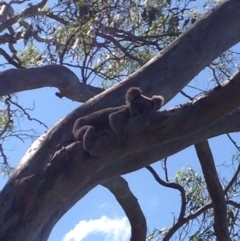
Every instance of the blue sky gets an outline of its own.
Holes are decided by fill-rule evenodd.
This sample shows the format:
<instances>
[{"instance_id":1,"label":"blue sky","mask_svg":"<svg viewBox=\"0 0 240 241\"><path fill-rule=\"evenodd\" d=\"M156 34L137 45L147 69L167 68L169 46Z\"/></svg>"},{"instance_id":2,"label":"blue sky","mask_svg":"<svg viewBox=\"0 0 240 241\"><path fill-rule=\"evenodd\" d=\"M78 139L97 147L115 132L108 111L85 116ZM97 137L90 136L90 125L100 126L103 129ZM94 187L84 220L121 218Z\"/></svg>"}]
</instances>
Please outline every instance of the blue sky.
<instances>
[{"instance_id":1,"label":"blue sky","mask_svg":"<svg viewBox=\"0 0 240 241\"><path fill-rule=\"evenodd\" d=\"M126 216L112 194L105 187L99 186L90 192L71 209L55 226L50 236L49 241L100 241L124 241L129 240L130 228ZM156 183L151 175L145 168L138 171L124 176L128 182L131 189L136 196L142 208L147 220L149 233L155 229L160 229L166 226L170 226L174 218L173 213L177 216L179 212L179 208L180 200L179 193L173 190L169 190ZM34 90L17 93L19 104L26 108L35 105L35 109L31 112L31 116L40 120L50 127L81 104L64 98L60 99L55 96L56 88L43 88L45 89ZM201 170L193 147L190 147L175 155L168 158L168 168L170 180L173 180L176 172L183 167L191 167L199 171ZM210 139L210 144L215 160L217 164L231 161L231 156L237 152L226 136ZM7 142L6 151L11 165L16 166L31 144L31 140L26 140L23 142L15 139ZM205 72L199 75L193 80L191 84L196 87L203 89L207 89L209 84L209 74ZM41 134L46 130L42 126L35 122L24 120L18 126L25 130L33 128ZM163 109L168 108L188 101L185 97L178 95L169 103ZM153 166L163 178L163 174L160 161ZM0 176L0 187L3 187L8 178ZM234 134L235 142L240 143L240 135ZM186 88L187 93L194 95L194 89ZM221 175L228 174L226 170L221 169Z\"/></svg>"},{"instance_id":2,"label":"blue sky","mask_svg":"<svg viewBox=\"0 0 240 241\"><path fill-rule=\"evenodd\" d=\"M122 241L129 240L130 227L123 211L116 201L113 195L105 187L99 186L90 192L81 200L57 223L52 232L49 241L81 241L90 241L101 240L106 241L110 240ZM147 220L149 232L171 225L173 218L173 212L177 216L179 212L180 197L178 192L173 190L169 190L157 184L151 175L145 168L138 171L124 176L128 182L131 189L136 196L142 208ZM35 110L31 113L32 117L40 119L50 127L70 112L81 104L65 99L60 99L55 96L56 89L52 88L46 88L35 90L18 93L19 103L26 107L32 107L32 103L35 102ZM193 147L189 147L183 151L168 158L168 168L170 180L173 180L176 172L184 166L193 168L200 171L200 167ZM232 155L236 152L232 144L227 140L226 136L211 139L210 143L215 159L216 163L222 163L230 160ZM28 140L23 143L15 139L7 143L9 160L12 165L16 165L32 143ZM203 73L198 76L192 81L192 86L203 88L208 88L208 73ZM28 129L33 128L38 132L42 133L46 130L37 123L24 120L20 124L21 129ZM175 106L174 105L187 102L186 98L178 95L163 109ZM163 178L163 174L160 161L153 166ZM8 178L0 177L0 184L2 187ZM186 87L187 94L191 94L194 91ZM235 141L240 141L239 135L235 135Z\"/></svg>"}]
</instances>

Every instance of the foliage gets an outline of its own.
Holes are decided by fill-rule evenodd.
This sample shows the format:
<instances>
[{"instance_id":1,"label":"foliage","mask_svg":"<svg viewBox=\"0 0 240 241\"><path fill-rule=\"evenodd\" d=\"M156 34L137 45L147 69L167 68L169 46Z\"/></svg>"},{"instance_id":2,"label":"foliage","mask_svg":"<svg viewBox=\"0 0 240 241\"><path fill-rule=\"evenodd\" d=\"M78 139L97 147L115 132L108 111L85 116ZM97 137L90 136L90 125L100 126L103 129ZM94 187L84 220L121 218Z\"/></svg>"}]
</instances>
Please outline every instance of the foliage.
<instances>
[{"instance_id":1,"label":"foliage","mask_svg":"<svg viewBox=\"0 0 240 241\"><path fill-rule=\"evenodd\" d=\"M45 5L46 1L42 1L36 5L27 5L25 1L20 1L14 9L14 21L7 21L13 16L9 14L1 35L0 41L3 46L0 50L3 59L16 68L26 68L51 64L58 64L67 66L78 72L83 83L88 84L97 78L101 80L101 87L107 88L115 84L138 69L155 56L195 23L205 12L215 8L221 1L208 0L201 9L193 8L196 0L160 0L144 1L138 0L134 1L128 0L110 1L58 0ZM214 218L213 205L207 187L204 176L190 168L180 170L176 173L174 185L181 194L181 208L179 217L175 217L171 226L152 231L148 238L149 241L161 240L165 241L172 237L178 240L200 241L205 240L216 240L216 235L213 228ZM7 174L12 170L4 153L3 143L10 137L15 137L21 140L28 138L36 139L37 133L31 130L23 133L19 130L21 117L26 117L30 120L34 120L43 125L41 121L33 119L28 113L29 109L21 107L14 95L1 97L0 120L0 155L3 159L1 172ZM236 200L239 196L239 153L237 153L232 160L233 176L229 179L225 178L221 179L227 204L228 226L231 240L240 240L239 225L239 204ZM214 86L219 85L233 74L239 67L239 54L234 48L227 51L210 63L207 69L210 73L210 85ZM165 181L160 180L160 184L164 186L170 185L167 177ZM16 12L23 6L27 7L25 11ZM197 95L206 90L198 89ZM185 97L194 98L182 92Z\"/></svg>"},{"instance_id":2,"label":"foliage","mask_svg":"<svg viewBox=\"0 0 240 241\"><path fill-rule=\"evenodd\" d=\"M184 209L183 217L173 217L173 224L168 227L164 227L159 230L155 229L148 237L147 240L150 241L169 240L169 235L166 239L166 234L171 230L175 230L172 234L175 240L203 241L204 240L217 240L213 228L213 212L211 199L208 193L204 177L190 167L186 168L183 168L176 173L175 178L175 183L183 188L184 188L184 197L181 204ZM222 182L224 186L227 203L228 213L228 224L230 232L231 240L239 240L240 236L239 227L240 223L239 214L239 206L238 202L239 192L239 187L240 155L239 153L233 156L231 168L233 176L228 180L224 179ZM226 169L226 166L222 165L218 168ZM164 167L165 172L168 172L168 167ZM168 187L173 188L173 185ZM169 181L165 182L169 184Z\"/></svg>"},{"instance_id":3,"label":"foliage","mask_svg":"<svg viewBox=\"0 0 240 241\"><path fill-rule=\"evenodd\" d=\"M125 76L127 76L145 63L177 37L196 20L198 16L194 12L190 7L195 0L183 1L184 0L170 1L136 1L123 0L119 1L58 1L48 6L40 3L38 8L30 7L26 14L22 13L18 14L16 20L18 27L11 26L14 35L7 34L6 43L11 41L18 42L22 40L24 44L27 48L23 51L22 46L14 45L10 51L20 65L29 67L35 65L43 64L58 63L67 65L73 68L82 69L81 73L81 77L84 82L89 82L98 76L103 80L102 85L106 87L119 81Z\"/></svg>"},{"instance_id":4,"label":"foliage","mask_svg":"<svg viewBox=\"0 0 240 241\"><path fill-rule=\"evenodd\" d=\"M15 21L10 23L6 22L0 41L4 47L1 51L4 61L18 68L27 68L52 64L63 64L72 68L79 72L81 80L85 83L90 83L97 78L101 80L100 85L105 88L112 86L133 72L149 60L165 47L193 23L198 17L194 10L190 9L191 4L194 0L185 1L181 0L173 1L131 1L127 0L113 1L61 1L60 0L45 5L45 0L36 5L27 5L24 1L8 8L13 8L15 16ZM23 133L28 136L34 139L35 134ZM26 108L22 107L18 111L22 111ZM13 127L11 131L17 131ZM13 120L15 115L11 114ZM22 11L24 5L26 9ZM8 19L12 16L8 14ZM17 133L17 137L21 139ZM16 122L18 118L16 115Z\"/></svg>"}]
</instances>

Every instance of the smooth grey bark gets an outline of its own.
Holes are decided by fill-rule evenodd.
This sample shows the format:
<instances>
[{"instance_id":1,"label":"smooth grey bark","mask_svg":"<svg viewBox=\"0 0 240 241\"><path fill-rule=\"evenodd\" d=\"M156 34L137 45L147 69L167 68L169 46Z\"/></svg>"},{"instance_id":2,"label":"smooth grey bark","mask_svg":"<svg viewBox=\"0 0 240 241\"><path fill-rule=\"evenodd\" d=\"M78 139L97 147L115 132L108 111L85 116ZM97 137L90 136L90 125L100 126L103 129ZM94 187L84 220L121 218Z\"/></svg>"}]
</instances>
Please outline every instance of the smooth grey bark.
<instances>
[{"instance_id":1,"label":"smooth grey bark","mask_svg":"<svg viewBox=\"0 0 240 241\"><path fill-rule=\"evenodd\" d=\"M59 89L60 93L58 93L59 96L68 98L75 101L84 102L103 91L99 88L94 87L81 83L76 75L72 71L67 68L63 66L57 65L50 65L48 66L38 67L26 69L11 69L4 71L0 73L0 96L8 95L9 94L29 90L46 87L55 87Z\"/></svg>"},{"instance_id":2,"label":"smooth grey bark","mask_svg":"<svg viewBox=\"0 0 240 241\"><path fill-rule=\"evenodd\" d=\"M151 164L159 160L172 155L194 144L207 139L226 133L232 132L236 132L240 131L240 124L239 120L240 116L240 109L235 112L227 116L208 128L194 134L186 138L179 139L179 140L162 145L151 148L147 148L143 150L137 152L132 155L118 159L117 159L112 162L91 179L87 184L85 190L81 189L73 195L71 199L67 201L57 209L47 221L44 225L43 231L49 234L55 224L60 218L62 216L79 200L103 180L113 177L121 175L122 173L126 173L135 171L139 169L146 164L146 160L150 160L148 164ZM39 239L35 239L40 241L43 233L38 233Z\"/></svg>"},{"instance_id":3,"label":"smooth grey bark","mask_svg":"<svg viewBox=\"0 0 240 241\"><path fill-rule=\"evenodd\" d=\"M192 104L176 109L177 115L181 117L185 113L193 113L193 120L197 120L203 125L199 125L193 130L187 131L179 126L178 134L169 132L167 139L161 138L157 138L153 132L146 133L147 129L152 126L153 130L171 128L176 121L176 114L170 110L170 113L165 112L151 115L145 118L143 117L137 118L129 124L130 129L126 149L119 148L116 137L110 132L101 136L96 141L96 143L103 143L98 150L99 158L91 158L83 151L81 142L74 142L67 146L61 148L53 155L50 161L43 166L41 170L35 171L34 175L19 179L14 182L10 180L7 186L12 188L4 188L1 194L1 198L6 198L12 195L13 204L25 213L18 213L20 219L25 216L29 217L27 218L28 227L25 231L23 226L21 230L23 236L17 237L20 240L24 238L27 239L26 232L34 231L35 223L41 222L44 215L40 214L36 217L37 213L41 210L45 215L49 215L71 197L73 197L77 190L88 191L89 186L97 185L100 180L96 179L98 183L93 183L93 178L109 164L112 160L132 153L137 150L136 145L141 150L141 146L158 145L178 140L181 138L186 137L205 129L211 123L240 104L240 97L236 98L235 106L230 104L228 109L222 106L220 101L222 96L232 95L233 91L228 85L226 85ZM24 200L19 199L21 191L32 191L31 205L26 209ZM240 74L237 74L237 80L234 79L228 83L238 93L240 86ZM208 109L207 114L213 107L215 112L220 114L209 115L209 123L205 121L206 117L202 114L204 110ZM148 143L144 140L137 141L136 130L140 136L144 135ZM216 106L205 100L212 100L220 103ZM190 119L184 125L188 125L193 121ZM146 166L150 160L148 158L143 165ZM21 174L21 167L16 171ZM35 191L30 187L37 187ZM205 105L207 102L209 110ZM108 152L101 151L102 148ZM10 238L15 238L12 234ZM26 165L23 170L27 169ZM9 224L4 222L3 225ZM23 166L27 163L22 163ZM32 208L34 209L34 216Z\"/></svg>"},{"instance_id":4,"label":"smooth grey bark","mask_svg":"<svg viewBox=\"0 0 240 241\"><path fill-rule=\"evenodd\" d=\"M118 177L120 176L105 180L102 184L103 186L107 188L112 192L116 199L122 207L126 214L128 218L131 225L131 241L144 241L146 240L147 228L146 220L137 199L133 194L130 189L127 182L121 177Z\"/></svg>"},{"instance_id":5,"label":"smooth grey bark","mask_svg":"<svg viewBox=\"0 0 240 241\"><path fill-rule=\"evenodd\" d=\"M130 86L138 86L143 89L144 93L149 95L162 94L167 101L174 97L182 88L210 62L224 51L237 43L240 39L240 0L229 0L199 21L190 29L140 69L130 76L124 81L94 98L67 116L34 143L23 158L16 171L4 188L0 196L0 239L7 241L25 240L38 241L46 240L54 224L72 205L92 188L103 180L101 174L105 172L109 175L109 170L120 175L125 171L123 167L120 174L118 167L120 160L127 160L134 167L125 170L127 172L141 168L141 165L134 166L137 153L151 145L153 150L159 145L170 145L175 143L176 150L181 145L180 141L191 137L207 130L210 126L239 105L239 98L235 94L236 99L231 98L231 106L227 106L220 101L221 97L218 92L230 97L230 91L239 92L239 80L236 81L236 86L224 87L214 92L210 97L199 101L192 105L181 108L165 120L164 114L159 116L157 114L144 120L140 118L129 124L129 138L125 149L120 149L116 139L110 131L108 136L100 136L95 143L99 145L100 141L104 140L104 150L100 151L99 158L91 159L84 153L80 142L74 142L71 131L73 123L77 117L82 116L105 107L122 104L126 90ZM150 156L146 162L150 163L162 158L161 153L154 152L156 157ZM182 130L176 133L176 128L172 126L180 123L173 119L173 115L181 121ZM195 120L191 116L203 118L198 120L204 124L194 129ZM146 136L150 144L139 139L144 135L148 132ZM216 104L218 109L217 115L213 115L212 111ZM204 118L204 112L210 113L210 118ZM26 197L26 193L31 196L31 202ZM153 129L149 127L149 121L152 121ZM221 112L220 102L224 106ZM152 131L157 131L158 135L154 135ZM136 146L136 140L140 140L138 144ZM219 128L218 133L223 133Z\"/></svg>"}]
</instances>

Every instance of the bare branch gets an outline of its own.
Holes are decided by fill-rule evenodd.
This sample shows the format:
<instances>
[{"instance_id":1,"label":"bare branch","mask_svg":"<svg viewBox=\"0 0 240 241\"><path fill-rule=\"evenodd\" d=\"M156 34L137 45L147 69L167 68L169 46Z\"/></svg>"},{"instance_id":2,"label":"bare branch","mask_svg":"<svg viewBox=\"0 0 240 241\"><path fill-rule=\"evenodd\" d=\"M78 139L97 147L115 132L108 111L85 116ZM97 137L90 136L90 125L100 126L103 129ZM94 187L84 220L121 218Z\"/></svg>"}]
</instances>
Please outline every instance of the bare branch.
<instances>
[{"instance_id":1,"label":"bare branch","mask_svg":"<svg viewBox=\"0 0 240 241\"><path fill-rule=\"evenodd\" d=\"M146 239L146 235L147 229L146 220L139 204L136 197L133 194L129 188L128 184L125 179L119 176L120 177L115 177L104 181L104 182L101 184L107 188L113 193L117 200L124 210L130 222L132 231L131 237L131 241L145 241Z\"/></svg>"},{"instance_id":2,"label":"bare branch","mask_svg":"<svg viewBox=\"0 0 240 241\"><path fill-rule=\"evenodd\" d=\"M156 152L160 145L174 145L169 153L185 146L193 141L197 142L213 132L214 123L239 106L239 81L232 79L229 85L216 90L207 97L174 111L168 116L162 114L146 118L145 122L140 118L127 125L130 129L125 149L120 149L114 135L110 131L108 136L101 137L95 141L103 150L99 152L99 157L91 161L82 150L82 143L74 142L71 131L76 118L106 107L123 104L126 89L131 86L138 86L149 95L161 93L167 101L175 95L201 70L222 52L238 42L240 38L240 0L228 0L198 22L188 31L138 71L130 76L126 80L88 102L69 115L36 141L24 156L20 165L0 194L0 199L2 215L0 226L5 232L0 232L0 239L13 241L18 240L43 240L40 234L44 233L47 223L53 224L71 206L73 202L85 195L87 191L110 175L114 176L118 172L130 171L149 164L162 155ZM141 153L143 149L150 154L143 162L143 156L133 161L131 153ZM32 201L27 203L25 194L26 190L31 194ZM221 130L215 130L216 135L227 129L223 125ZM149 151L148 145L156 148L152 155ZM239 120L232 129L236 130ZM56 79L61 75L56 72ZM98 144L104 140L104 145ZM5 23L9 24L10 17ZM47 228L47 234L51 228ZM146 135L146 142L143 141ZM121 164L119 160L124 160ZM183 145L182 140L186 141ZM229 102L225 100L229 98Z\"/></svg>"},{"instance_id":3,"label":"bare branch","mask_svg":"<svg viewBox=\"0 0 240 241\"><path fill-rule=\"evenodd\" d=\"M90 98L101 92L101 89L90 86L85 85L81 83L76 75L72 71L67 68L63 66L57 65L51 65L47 66L25 69L11 69L4 71L0 73L0 96L22 91L27 90L45 87L55 87L59 89L60 93L57 94L62 97L66 97L75 101L84 102Z\"/></svg>"},{"instance_id":4,"label":"bare branch","mask_svg":"<svg viewBox=\"0 0 240 241\"><path fill-rule=\"evenodd\" d=\"M4 51L1 47L0 49L0 55L2 55L8 62L9 63L16 67L17 68L22 68L22 67L19 63L14 61L12 57L7 54L6 51Z\"/></svg>"},{"instance_id":5,"label":"bare branch","mask_svg":"<svg viewBox=\"0 0 240 241\"><path fill-rule=\"evenodd\" d=\"M218 241L231 241L231 240L228 228L227 219L227 209L224 192L220 182L218 176L213 157L207 139L206 141L195 144L195 148L202 168L203 174L205 178L209 194L212 200L214 212L214 225L213 225Z\"/></svg>"},{"instance_id":6,"label":"bare branch","mask_svg":"<svg viewBox=\"0 0 240 241\"><path fill-rule=\"evenodd\" d=\"M226 201L226 203L230 205L231 205L236 208L240 209L240 203L235 202L231 200Z\"/></svg>"},{"instance_id":7,"label":"bare branch","mask_svg":"<svg viewBox=\"0 0 240 241\"><path fill-rule=\"evenodd\" d=\"M10 27L14 24L18 22L19 19L27 17L35 16L39 14L39 9L41 9L46 4L47 0L43 0L38 3L39 4L33 5L32 5L28 8L23 11L18 15L15 15L8 19L2 22L2 24L0 26L0 32L1 32Z\"/></svg>"},{"instance_id":8,"label":"bare branch","mask_svg":"<svg viewBox=\"0 0 240 241\"><path fill-rule=\"evenodd\" d=\"M230 135L230 134L227 133L227 135L230 140L236 148L239 152L240 150L240 148Z\"/></svg>"},{"instance_id":9,"label":"bare branch","mask_svg":"<svg viewBox=\"0 0 240 241\"><path fill-rule=\"evenodd\" d=\"M128 49L122 46L119 42L109 35L103 34L99 32L98 31L97 35L112 42L115 46L121 50L123 54L129 58L129 59L134 60L141 66L143 65L143 64L142 60L138 58L133 55L130 54Z\"/></svg>"},{"instance_id":10,"label":"bare branch","mask_svg":"<svg viewBox=\"0 0 240 241\"><path fill-rule=\"evenodd\" d=\"M5 2L0 2L0 22L2 22L6 21L7 17L12 16L14 15L14 11L10 4L8 4Z\"/></svg>"},{"instance_id":11,"label":"bare branch","mask_svg":"<svg viewBox=\"0 0 240 241\"><path fill-rule=\"evenodd\" d=\"M238 167L235 173L225 189L224 190L225 195L227 195L227 194L230 189L231 187L232 189L232 187L235 181L236 183L238 176L240 172L240 165L238 165Z\"/></svg>"},{"instance_id":12,"label":"bare branch","mask_svg":"<svg viewBox=\"0 0 240 241\"><path fill-rule=\"evenodd\" d=\"M213 207L213 204L211 203L209 203L201 207L193 213L189 215L183 219L179 220L171 227L169 231L163 239L163 241L169 241L174 234L175 233L179 230L179 228L186 224L187 223L191 220L195 219L196 218L205 212ZM229 199L226 203L233 206L237 208L240 208L240 204L237 203L230 200Z\"/></svg>"},{"instance_id":13,"label":"bare branch","mask_svg":"<svg viewBox=\"0 0 240 241\"><path fill-rule=\"evenodd\" d=\"M171 227L169 231L163 239L162 241L169 241L176 231L178 231L180 227L181 227L185 224L189 222L191 220L197 217L203 213L205 212L212 207L212 203L211 203L209 204L208 204L200 208L194 213L182 219L177 222Z\"/></svg>"},{"instance_id":14,"label":"bare branch","mask_svg":"<svg viewBox=\"0 0 240 241\"><path fill-rule=\"evenodd\" d=\"M157 182L161 185L168 188L172 188L178 190L180 192L181 196L181 210L178 219L179 220L183 219L185 214L186 206L187 202L186 201L185 191L183 187L182 186L178 184L173 182L169 182L163 181L151 166L147 166L146 169L148 169L154 177Z\"/></svg>"},{"instance_id":15,"label":"bare branch","mask_svg":"<svg viewBox=\"0 0 240 241\"><path fill-rule=\"evenodd\" d=\"M6 98L5 103L9 103L8 102L15 106L22 111L22 113L26 116L28 120L32 121L36 121L37 122L41 125L42 125L47 129L49 128L41 121L35 118L32 118L22 106L12 100L11 99L8 95L8 98Z\"/></svg>"}]
</instances>

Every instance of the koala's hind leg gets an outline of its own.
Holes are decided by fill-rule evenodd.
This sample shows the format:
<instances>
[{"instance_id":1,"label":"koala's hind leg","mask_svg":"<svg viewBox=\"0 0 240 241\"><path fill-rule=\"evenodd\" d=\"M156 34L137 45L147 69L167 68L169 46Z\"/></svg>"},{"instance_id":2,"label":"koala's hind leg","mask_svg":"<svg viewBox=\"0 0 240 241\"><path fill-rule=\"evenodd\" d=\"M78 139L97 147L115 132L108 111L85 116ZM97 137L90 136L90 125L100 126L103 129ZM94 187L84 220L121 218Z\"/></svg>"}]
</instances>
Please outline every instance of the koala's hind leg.
<instances>
[{"instance_id":1,"label":"koala's hind leg","mask_svg":"<svg viewBox=\"0 0 240 241\"><path fill-rule=\"evenodd\" d=\"M83 136L83 146L84 150L88 152L91 156L95 156L96 158L96 152L94 148L95 134L96 132L95 127L91 126L84 126L80 129L84 128L85 130L85 132Z\"/></svg>"},{"instance_id":2,"label":"koala's hind leg","mask_svg":"<svg viewBox=\"0 0 240 241\"><path fill-rule=\"evenodd\" d=\"M124 125L127 123L129 114L127 113L129 112L128 108L111 114L109 116L109 124L111 128L115 133L118 139L119 144L122 148L125 144L125 136Z\"/></svg>"},{"instance_id":3,"label":"koala's hind leg","mask_svg":"<svg viewBox=\"0 0 240 241\"><path fill-rule=\"evenodd\" d=\"M74 136L76 140L81 140L83 145L83 149L88 152L91 156L96 156L95 153L95 151L93 147L95 135L95 131L96 132L94 127L90 125L86 125L81 127L78 129L77 130L77 125L76 125L73 132Z\"/></svg>"},{"instance_id":4,"label":"koala's hind leg","mask_svg":"<svg viewBox=\"0 0 240 241\"><path fill-rule=\"evenodd\" d=\"M83 141L84 134L85 134L87 130L90 126L82 126L82 127L78 129L76 128L74 129L73 134L76 140L81 140Z\"/></svg>"}]
</instances>

